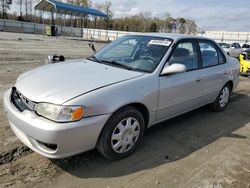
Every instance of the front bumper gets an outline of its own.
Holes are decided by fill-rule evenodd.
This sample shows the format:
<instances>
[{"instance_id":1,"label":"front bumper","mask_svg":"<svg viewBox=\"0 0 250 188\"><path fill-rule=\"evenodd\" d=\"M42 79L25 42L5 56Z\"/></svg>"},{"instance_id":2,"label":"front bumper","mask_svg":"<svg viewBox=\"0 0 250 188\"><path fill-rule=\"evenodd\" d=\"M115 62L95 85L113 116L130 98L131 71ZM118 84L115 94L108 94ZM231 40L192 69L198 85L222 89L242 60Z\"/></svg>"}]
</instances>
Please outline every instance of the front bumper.
<instances>
[{"instance_id":1,"label":"front bumper","mask_svg":"<svg viewBox=\"0 0 250 188\"><path fill-rule=\"evenodd\" d=\"M61 158L71 156L95 148L99 135L103 127L110 115L102 115L88 118L84 118L80 121L68 123L57 123L38 116L33 112L26 110L21 112L14 106L10 100L10 94L11 90L8 90L4 95L4 108L11 127L13 131L20 140L26 145L33 150L49 158Z\"/></svg>"}]
</instances>

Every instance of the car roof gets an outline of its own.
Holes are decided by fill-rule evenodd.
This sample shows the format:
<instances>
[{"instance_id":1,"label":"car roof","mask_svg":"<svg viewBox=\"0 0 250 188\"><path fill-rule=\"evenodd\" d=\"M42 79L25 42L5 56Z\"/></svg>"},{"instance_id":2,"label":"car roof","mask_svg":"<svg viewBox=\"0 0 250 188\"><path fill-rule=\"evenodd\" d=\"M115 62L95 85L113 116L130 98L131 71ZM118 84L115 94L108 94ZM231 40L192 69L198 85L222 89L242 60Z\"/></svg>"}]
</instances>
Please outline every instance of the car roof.
<instances>
[{"instance_id":1,"label":"car roof","mask_svg":"<svg viewBox=\"0 0 250 188\"><path fill-rule=\"evenodd\" d=\"M190 35L181 34L171 33L137 33L132 35L145 36L160 37L169 38L174 40L185 39L192 39L190 38L194 39L192 38L201 39L207 39L212 40L212 39L200 36Z\"/></svg>"}]
</instances>

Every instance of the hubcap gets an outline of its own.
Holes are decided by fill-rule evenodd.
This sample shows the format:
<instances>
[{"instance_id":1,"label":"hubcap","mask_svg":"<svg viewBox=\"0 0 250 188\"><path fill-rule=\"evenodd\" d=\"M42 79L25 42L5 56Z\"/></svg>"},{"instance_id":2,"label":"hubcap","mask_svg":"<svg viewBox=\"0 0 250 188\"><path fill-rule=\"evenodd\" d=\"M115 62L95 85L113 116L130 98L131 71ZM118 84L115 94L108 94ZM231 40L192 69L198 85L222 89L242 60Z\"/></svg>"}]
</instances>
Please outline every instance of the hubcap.
<instances>
[{"instance_id":1,"label":"hubcap","mask_svg":"<svg viewBox=\"0 0 250 188\"><path fill-rule=\"evenodd\" d=\"M229 98L230 92L228 87L224 87L221 93L219 100L219 104L221 108L224 108L228 102L229 100Z\"/></svg>"},{"instance_id":2,"label":"hubcap","mask_svg":"<svg viewBox=\"0 0 250 188\"><path fill-rule=\"evenodd\" d=\"M112 134L111 141L111 145L113 150L118 153L124 153L130 150L135 144L136 143L140 133L140 127L139 123L135 118L131 117L123 119L121 122L120 121L117 125L114 130Z\"/></svg>"}]
</instances>

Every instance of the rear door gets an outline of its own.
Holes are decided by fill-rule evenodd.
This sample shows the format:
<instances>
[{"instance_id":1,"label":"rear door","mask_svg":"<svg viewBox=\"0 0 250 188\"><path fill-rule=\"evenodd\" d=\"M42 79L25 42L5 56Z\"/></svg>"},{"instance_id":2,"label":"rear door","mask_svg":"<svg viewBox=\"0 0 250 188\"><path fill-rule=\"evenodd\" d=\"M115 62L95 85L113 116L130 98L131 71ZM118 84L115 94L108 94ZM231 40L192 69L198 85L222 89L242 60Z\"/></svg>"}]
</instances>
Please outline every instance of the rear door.
<instances>
[{"instance_id":1,"label":"rear door","mask_svg":"<svg viewBox=\"0 0 250 188\"><path fill-rule=\"evenodd\" d=\"M202 62L202 67L200 72L201 78L203 84L202 91L201 104L207 104L213 102L216 98L219 92L222 88L225 81L225 78L228 73L227 74L226 64L226 60L224 55L215 43L209 40L199 40L200 54Z\"/></svg>"}]
</instances>

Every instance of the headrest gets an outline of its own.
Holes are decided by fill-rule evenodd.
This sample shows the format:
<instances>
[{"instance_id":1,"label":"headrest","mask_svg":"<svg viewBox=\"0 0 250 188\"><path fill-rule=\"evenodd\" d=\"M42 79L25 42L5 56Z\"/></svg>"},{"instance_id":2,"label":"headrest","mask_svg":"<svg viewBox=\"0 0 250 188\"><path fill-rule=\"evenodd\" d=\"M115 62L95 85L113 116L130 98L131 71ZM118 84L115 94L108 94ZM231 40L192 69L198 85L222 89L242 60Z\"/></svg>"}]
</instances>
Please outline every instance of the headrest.
<instances>
[{"instance_id":1,"label":"headrest","mask_svg":"<svg viewBox=\"0 0 250 188\"><path fill-rule=\"evenodd\" d=\"M203 52L202 50L202 55L207 56L215 56L216 52L211 50L204 50Z\"/></svg>"},{"instance_id":2,"label":"headrest","mask_svg":"<svg viewBox=\"0 0 250 188\"><path fill-rule=\"evenodd\" d=\"M189 56L190 54L189 50L188 50L184 48L176 48L174 52L173 57L177 58Z\"/></svg>"}]
</instances>

